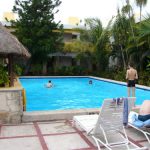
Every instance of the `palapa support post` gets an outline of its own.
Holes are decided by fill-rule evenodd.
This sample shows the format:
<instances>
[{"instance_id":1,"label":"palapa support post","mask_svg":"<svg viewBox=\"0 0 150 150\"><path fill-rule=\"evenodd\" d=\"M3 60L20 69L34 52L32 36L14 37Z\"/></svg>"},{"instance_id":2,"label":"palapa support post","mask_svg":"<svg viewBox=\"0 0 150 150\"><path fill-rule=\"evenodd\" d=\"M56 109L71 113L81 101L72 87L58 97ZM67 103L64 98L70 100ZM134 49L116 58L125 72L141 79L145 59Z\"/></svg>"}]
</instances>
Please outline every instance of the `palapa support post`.
<instances>
[{"instance_id":1,"label":"palapa support post","mask_svg":"<svg viewBox=\"0 0 150 150\"><path fill-rule=\"evenodd\" d=\"M10 87L14 86L14 82L13 71L13 55L11 53L8 57L9 63L8 69L9 73L10 82L9 86L10 84Z\"/></svg>"}]
</instances>

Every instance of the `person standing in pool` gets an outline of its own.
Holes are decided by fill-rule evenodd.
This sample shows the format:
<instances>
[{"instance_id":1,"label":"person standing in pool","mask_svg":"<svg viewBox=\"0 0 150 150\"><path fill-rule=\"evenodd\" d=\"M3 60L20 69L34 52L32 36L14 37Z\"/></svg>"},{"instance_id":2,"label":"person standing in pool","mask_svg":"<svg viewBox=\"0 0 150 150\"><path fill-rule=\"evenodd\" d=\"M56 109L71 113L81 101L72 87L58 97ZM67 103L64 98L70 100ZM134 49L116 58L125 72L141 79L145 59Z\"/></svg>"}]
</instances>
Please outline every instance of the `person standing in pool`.
<instances>
[{"instance_id":1,"label":"person standing in pool","mask_svg":"<svg viewBox=\"0 0 150 150\"><path fill-rule=\"evenodd\" d=\"M130 64L128 69L127 70L126 75L128 90L128 97L130 97L131 93L131 88L132 90L132 97L135 97L135 82L138 78L137 70L133 68L133 66L134 65Z\"/></svg>"}]
</instances>

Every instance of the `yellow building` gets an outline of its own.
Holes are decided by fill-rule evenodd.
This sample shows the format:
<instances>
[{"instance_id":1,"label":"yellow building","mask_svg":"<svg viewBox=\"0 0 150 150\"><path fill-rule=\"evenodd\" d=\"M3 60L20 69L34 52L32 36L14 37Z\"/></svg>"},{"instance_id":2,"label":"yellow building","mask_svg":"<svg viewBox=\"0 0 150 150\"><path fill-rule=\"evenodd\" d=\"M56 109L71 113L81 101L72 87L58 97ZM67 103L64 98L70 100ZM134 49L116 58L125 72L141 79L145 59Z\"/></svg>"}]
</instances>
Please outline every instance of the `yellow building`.
<instances>
[{"instance_id":1,"label":"yellow building","mask_svg":"<svg viewBox=\"0 0 150 150\"><path fill-rule=\"evenodd\" d=\"M68 20L68 24L72 25L76 25L80 23L80 19L76 17L69 17Z\"/></svg>"},{"instance_id":2,"label":"yellow building","mask_svg":"<svg viewBox=\"0 0 150 150\"><path fill-rule=\"evenodd\" d=\"M15 20L15 14L11 12L4 12L3 15L3 19L4 21L6 17L8 20L8 21L13 20Z\"/></svg>"}]
</instances>

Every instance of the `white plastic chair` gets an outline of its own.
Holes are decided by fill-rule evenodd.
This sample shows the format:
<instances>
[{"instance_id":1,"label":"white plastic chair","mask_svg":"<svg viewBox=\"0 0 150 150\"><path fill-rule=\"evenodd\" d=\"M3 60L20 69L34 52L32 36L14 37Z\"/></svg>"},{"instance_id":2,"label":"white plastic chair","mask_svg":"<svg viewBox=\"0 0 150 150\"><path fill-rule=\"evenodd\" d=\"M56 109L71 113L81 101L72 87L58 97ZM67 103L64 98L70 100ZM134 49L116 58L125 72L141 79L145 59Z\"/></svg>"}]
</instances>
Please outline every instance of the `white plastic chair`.
<instances>
[{"instance_id":1,"label":"white plastic chair","mask_svg":"<svg viewBox=\"0 0 150 150\"><path fill-rule=\"evenodd\" d=\"M100 112L99 115L88 115L74 116L73 119L73 123L75 126L79 126L88 133L87 134L91 136L95 141L98 148L100 150L100 144L104 145L107 149L112 150L113 147L124 146L128 149L130 149L129 146L129 141L125 130L123 124L123 117L124 101L123 101L118 104L116 100L116 102L113 101L113 99L105 99L104 101ZM115 137L113 141L108 137L115 135L119 135L119 140L117 141ZM146 147L141 148L136 145L133 143L132 143L136 148L133 149L146 149Z\"/></svg>"},{"instance_id":2,"label":"white plastic chair","mask_svg":"<svg viewBox=\"0 0 150 150\"><path fill-rule=\"evenodd\" d=\"M83 130L84 128L87 133L88 135L89 133L92 129L94 125L95 127L99 114L91 114L89 115L82 115L74 116L73 119L73 124L79 125ZM128 111L130 112L133 106L134 108L135 106L136 97L128 97L128 104L129 106Z\"/></svg>"}]
</instances>

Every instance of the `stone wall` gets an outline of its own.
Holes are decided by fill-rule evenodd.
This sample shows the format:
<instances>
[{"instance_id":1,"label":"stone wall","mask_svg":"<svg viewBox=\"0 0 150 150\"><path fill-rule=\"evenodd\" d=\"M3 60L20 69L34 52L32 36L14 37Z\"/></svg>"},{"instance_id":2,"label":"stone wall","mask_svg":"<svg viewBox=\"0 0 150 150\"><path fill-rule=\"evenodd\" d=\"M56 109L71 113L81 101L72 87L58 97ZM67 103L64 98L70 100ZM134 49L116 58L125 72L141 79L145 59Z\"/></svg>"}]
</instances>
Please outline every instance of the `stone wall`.
<instances>
[{"instance_id":1,"label":"stone wall","mask_svg":"<svg viewBox=\"0 0 150 150\"><path fill-rule=\"evenodd\" d=\"M21 123L23 112L22 94L22 89L18 89L12 90L14 89L10 89L6 90L0 90L0 123L7 123L16 124Z\"/></svg>"}]
</instances>

